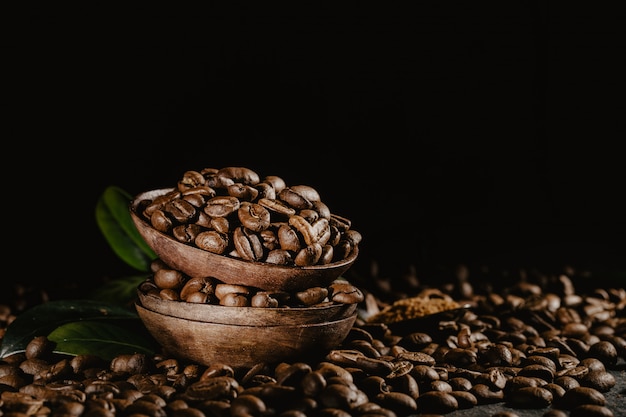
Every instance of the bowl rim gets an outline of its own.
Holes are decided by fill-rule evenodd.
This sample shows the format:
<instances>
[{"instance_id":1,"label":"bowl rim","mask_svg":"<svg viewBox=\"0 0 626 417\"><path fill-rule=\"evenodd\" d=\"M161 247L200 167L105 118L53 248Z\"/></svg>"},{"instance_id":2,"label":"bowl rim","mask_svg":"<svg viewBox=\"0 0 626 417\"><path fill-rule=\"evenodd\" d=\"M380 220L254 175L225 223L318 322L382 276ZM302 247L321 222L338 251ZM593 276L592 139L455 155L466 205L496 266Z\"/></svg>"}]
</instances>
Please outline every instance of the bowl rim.
<instances>
[{"instance_id":1,"label":"bowl rim","mask_svg":"<svg viewBox=\"0 0 626 417\"><path fill-rule=\"evenodd\" d=\"M315 322L311 323L286 324L284 325L256 325L237 323L223 323L200 320L174 316L150 309L135 300L134 306L137 308L145 310L151 313L175 319L196 322L196 323L219 326L229 327L261 328L266 328L270 329L274 328L281 329L287 328L318 327L325 327L355 319L358 315L357 310L344 317L333 320Z\"/></svg>"},{"instance_id":2,"label":"bowl rim","mask_svg":"<svg viewBox=\"0 0 626 417\"><path fill-rule=\"evenodd\" d=\"M247 306L238 307L234 306L225 306L212 304L190 303L185 301L165 300L153 294L146 293L137 288L137 298L136 302L146 309L168 316L204 322L208 321L197 319L201 317L216 320L212 323L232 324L247 323L257 323L266 327L276 326L301 320L300 324L312 324L327 320L333 320L346 317L356 312L358 303L347 304L337 303L306 307L271 307L267 308Z\"/></svg>"}]
</instances>

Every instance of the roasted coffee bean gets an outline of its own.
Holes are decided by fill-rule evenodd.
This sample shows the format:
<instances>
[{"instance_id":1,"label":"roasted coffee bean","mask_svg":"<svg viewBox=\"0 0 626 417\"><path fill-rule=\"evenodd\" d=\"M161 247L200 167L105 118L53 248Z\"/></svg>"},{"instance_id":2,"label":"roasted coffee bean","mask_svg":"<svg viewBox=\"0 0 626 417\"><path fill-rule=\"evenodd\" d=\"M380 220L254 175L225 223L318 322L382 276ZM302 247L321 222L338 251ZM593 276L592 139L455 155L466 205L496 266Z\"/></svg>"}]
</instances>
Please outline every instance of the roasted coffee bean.
<instances>
[{"instance_id":1,"label":"roasted coffee bean","mask_svg":"<svg viewBox=\"0 0 626 417\"><path fill-rule=\"evenodd\" d=\"M360 351L366 356L373 358L378 358L382 356L380 352L374 347L372 343L362 340L355 340L350 342L345 342L344 344L347 348ZM398 376L402 373L411 371L410 369L406 369L409 365L412 369L412 363L405 361L393 361L393 370L392 372L394 376ZM404 367L403 365L408 365Z\"/></svg>"},{"instance_id":2,"label":"roasted coffee bean","mask_svg":"<svg viewBox=\"0 0 626 417\"><path fill-rule=\"evenodd\" d=\"M523 387L511 390L507 395L506 399L509 404L510 405L515 408L545 408L552 404L553 396L552 392L548 389L538 386L536 387Z\"/></svg>"},{"instance_id":3,"label":"roasted coffee bean","mask_svg":"<svg viewBox=\"0 0 626 417\"><path fill-rule=\"evenodd\" d=\"M244 167L235 167L225 167L218 170L216 174L220 180L222 184L226 186L239 182L246 185L257 185L260 181L259 175L254 171L248 168Z\"/></svg>"},{"instance_id":4,"label":"roasted coffee bean","mask_svg":"<svg viewBox=\"0 0 626 417\"><path fill-rule=\"evenodd\" d=\"M591 345L587 354L591 357L597 358L607 366L610 367L614 366L617 362L618 358L618 353L616 348L610 341L603 340Z\"/></svg>"},{"instance_id":5,"label":"roasted coffee bean","mask_svg":"<svg viewBox=\"0 0 626 417\"><path fill-rule=\"evenodd\" d=\"M188 223L192 221L196 215L196 208L192 204L185 200L180 198L167 202L163 208L163 212L164 212L177 223Z\"/></svg>"},{"instance_id":6,"label":"roasted coffee bean","mask_svg":"<svg viewBox=\"0 0 626 417\"><path fill-rule=\"evenodd\" d=\"M362 291L357 287L353 285L346 281L339 280L335 280L330 284L328 288L329 292L329 297L335 302L346 304L350 304L359 303L364 300L364 295Z\"/></svg>"},{"instance_id":7,"label":"roasted coffee bean","mask_svg":"<svg viewBox=\"0 0 626 417\"><path fill-rule=\"evenodd\" d=\"M56 344L47 338L47 336L36 336L27 344L25 350L25 354L27 359L39 358L44 359L49 359L56 345Z\"/></svg>"},{"instance_id":8,"label":"roasted coffee bean","mask_svg":"<svg viewBox=\"0 0 626 417\"><path fill-rule=\"evenodd\" d=\"M547 357L543 356L536 355L527 356L523 361L524 366L533 365L540 365L551 370L553 374L557 371L557 366L555 362L551 359ZM529 372L531 368L530 367Z\"/></svg>"},{"instance_id":9,"label":"roasted coffee bean","mask_svg":"<svg viewBox=\"0 0 626 417\"><path fill-rule=\"evenodd\" d=\"M297 266L310 266L314 265L318 263L322 255L323 250L322 246L318 243L313 243L313 244L303 247L296 255L294 259L294 264Z\"/></svg>"},{"instance_id":10,"label":"roasted coffee bean","mask_svg":"<svg viewBox=\"0 0 626 417\"><path fill-rule=\"evenodd\" d=\"M279 301L273 297L271 293L265 292L260 291L253 295L250 300L250 304L252 307L269 308L275 308L279 306Z\"/></svg>"},{"instance_id":11,"label":"roasted coffee bean","mask_svg":"<svg viewBox=\"0 0 626 417\"><path fill-rule=\"evenodd\" d=\"M150 223L154 229L164 233L169 233L174 225L173 221L168 216L164 211L159 209L154 211L150 217Z\"/></svg>"},{"instance_id":12,"label":"roasted coffee bean","mask_svg":"<svg viewBox=\"0 0 626 417\"><path fill-rule=\"evenodd\" d=\"M420 385L430 385L430 382L440 379L440 375L432 366L426 365L414 365L414 366L410 373Z\"/></svg>"},{"instance_id":13,"label":"roasted coffee bean","mask_svg":"<svg viewBox=\"0 0 626 417\"><path fill-rule=\"evenodd\" d=\"M416 400L418 409L422 412L428 413L445 414L449 413L458 409L459 407L458 401L456 397L448 392L438 391L429 391L420 394L419 398Z\"/></svg>"},{"instance_id":14,"label":"roasted coffee bean","mask_svg":"<svg viewBox=\"0 0 626 417\"><path fill-rule=\"evenodd\" d=\"M448 382L453 389L453 391L470 391L472 386L472 382L466 378L460 377L453 377L448 380Z\"/></svg>"},{"instance_id":15,"label":"roasted coffee bean","mask_svg":"<svg viewBox=\"0 0 626 417\"><path fill-rule=\"evenodd\" d=\"M451 364L458 367L466 367L475 364L477 361L477 353L473 350L461 348L452 348L446 352L444 356L444 362Z\"/></svg>"},{"instance_id":16,"label":"roasted coffee bean","mask_svg":"<svg viewBox=\"0 0 626 417\"><path fill-rule=\"evenodd\" d=\"M265 262L278 265L287 265L293 263L293 258L290 252L286 250L280 249L273 249L275 250L270 250L266 256Z\"/></svg>"},{"instance_id":17,"label":"roasted coffee bean","mask_svg":"<svg viewBox=\"0 0 626 417\"><path fill-rule=\"evenodd\" d=\"M367 395L363 392L350 386L340 383L333 383L326 386L320 393L318 397L321 405L328 408L337 408L345 410L349 410L368 401Z\"/></svg>"},{"instance_id":18,"label":"roasted coffee bean","mask_svg":"<svg viewBox=\"0 0 626 417\"><path fill-rule=\"evenodd\" d=\"M235 378L228 376L216 376L197 381L189 386L185 391L185 397L192 401L221 400L230 400L237 396L237 391L239 388L239 383Z\"/></svg>"},{"instance_id":19,"label":"roasted coffee bean","mask_svg":"<svg viewBox=\"0 0 626 417\"><path fill-rule=\"evenodd\" d=\"M518 372L519 377L520 376L535 377L543 380L547 382L553 382L554 376L554 371L550 368L546 366L538 364L532 364L524 367Z\"/></svg>"},{"instance_id":20,"label":"roasted coffee bean","mask_svg":"<svg viewBox=\"0 0 626 417\"><path fill-rule=\"evenodd\" d=\"M458 409L468 409L478 405L478 401L476 397L471 392L467 391L462 391L454 390L448 393L457 400Z\"/></svg>"},{"instance_id":21,"label":"roasted coffee bean","mask_svg":"<svg viewBox=\"0 0 626 417\"><path fill-rule=\"evenodd\" d=\"M237 211L239 220L244 227L254 232L260 232L269 228L270 224L270 212L262 206L256 203L244 202Z\"/></svg>"},{"instance_id":22,"label":"roasted coffee bean","mask_svg":"<svg viewBox=\"0 0 626 417\"><path fill-rule=\"evenodd\" d=\"M513 359L511 351L507 346L498 343L489 346L485 352L480 354L481 358L481 363L486 365L497 366L505 365L503 366L511 365Z\"/></svg>"},{"instance_id":23,"label":"roasted coffee bean","mask_svg":"<svg viewBox=\"0 0 626 417\"><path fill-rule=\"evenodd\" d=\"M259 190L255 187L241 183L236 182L227 186L226 188L228 195L238 198L241 202L250 202L256 199L259 194Z\"/></svg>"},{"instance_id":24,"label":"roasted coffee bean","mask_svg":"<svg viewBox=\"0 0 626 417\"><path fill-rule=\"evenodd\" d=\"M475 384L470 391L477 399L479 404L487 404L496 403L504 401L504 390L492 390L488 385L484 384Z\"/></svg>"},{"instance_id":25,"label":"roasted coffee bean","mask_svg":"<svg viewBox=\"0 0 626 417\"><path fill-rule=\"evenodd\" d=\"M184 224L172 228L172 234L177 241L184 243L193 243L200 232L201 233L204 229L200 225L196 224Z\"/></svg>"},{"instance_id":26,"label":"roasted coffee bean","mask_svg":"<svg viewBox=\"0 0 626 417\"><path fill-rule=\"evenodd\" d=\"M310 209L313 207L312 201L319 201L319 195L312 187L303 188L307 186L290 186L292 187L287 187L280 191L277 195L278 198L289 206L297 210ZM309 199L308 197L316 198L316 200Z\"/></svg>"},{"instance_id":27,"label":"roasted coffee bean","mask_svg":"<svg viewBox=\"0 0 626 417\"><path fill-rule=\"evenodd\" d=\"M225 253L231 243L228 234L223 233L213 230L205 231L199 233L194 240L195 245L199 248L216 254L221 254Z\"/></svg>"},{"instance_id":28,"label":"roasted coffee bean","mask_svg":"<svg viewBox=\"0 0 626 417\"><path fill-rule=\"evenodd\" d=\"M267 411L267 407L263 400L256 396L248 394L242 394L232 400L230 408L230 416L235 417L240 417L262 415Z\"/></svg>"},{"instance_id":29,"label":"roasted coffee bean","mask_svg":"<svg viewBox=\"0 0 626 417\"><path fill-rule=\"evenodd\" d=\"M415 413L418 408L417 401L409 395L401 392L392 392L385 392L377 394L372 400L378 404L383 408L388 409L399 415L409 415Z\"/></svg>"},{"instance_id":30,"label":"roasted coffee bean","mask_svg":"<svg viewBox=\"0 0 626 417\"><path fill-rule=\"evenodd\" d=\"M298 253L302 247L301 243L296 230L287 224L283 224L279 226L277 234L281 249L286 251Z\"/></svg>"},{"instance_id":31,"label":"roasted coffee bean","mask_svg":"<svg viewBox=\"0 0 626 417\"><path fill-rule=\"evenodd\" d=\"M606 404L606 399L601 392L593 388L580 386L581 387L575 387L565 392L565 395L554 405L560 408L567 410L571 410L581 405L587 404L603 406Z\"/></svg>"},{"instance_id":32,"label":"roasted coffee bean","mask_svg":"<svg viewBox=\"0 0 626 417\"><path fill-rule=\"evenodd\" d=\"M183 273L177 270L165 268L161 268L153 274L153 278L154 282L159 289L179 289L183 287L186 281L186 278Z\"/></svg>"},{"instance_id":33,"label":"roasted coffee bean","mask_svg":"<svg viewBox=\"0 0 626 417\"><path fill-rule=\"evenodd\" d=\"M580 365L587 367L590 371L605 371L606 367L604 363L599 359L594 357L586 357L580 361Z\"/></svg>"},{"instance_id":34,"label":"roasted coffee bean","mask_svg":"<svg viewBox=\"0 0 626 417\"><path fill-rule=\"evenodd\" d=\"M121 354L112 359L110 365L110 369L112 372L124 374L145 374L152 370L154 365L151 359L146 354L138 353L133 354Z\"/></svg>"},{"instance_id":35,"label":"roasted coffee bean","mask_svg":"<svg viewBox=\"0 0 626 417\"><path fill-rule=\"evenodd\" d=\"M542 385L546 383L546 382L536 377L531 377L516 375L509 380L506 387L507 390L510 391L516 390L520 388L527 387L537 387Z\"/></svg>"},{"instance_id":36,"label":"roasted coffee bean","mask_svg":"<svg viewBox=\"0 0 626 417\"><path fill-rule=\"evenodd\" d=\"M329 292L328 288L324 287L311 287L307 289L296 293L295 297L298 301L304 305L309 306L320 303L325 300L328 296Z\"/></svg>"},{"instance_id":37,"label":"roasted coffee bean","mask_svg":"<svg viewBox=\"0 0 626 417\"><path fill-rule=\"evenodd\" d=\"M613 374L609 372L601 370L591 370L580 379L580 384L583 386L593 388L601 392L607 392L611 390L616 384L616 380Z\"/></svg>"}]
</instances>

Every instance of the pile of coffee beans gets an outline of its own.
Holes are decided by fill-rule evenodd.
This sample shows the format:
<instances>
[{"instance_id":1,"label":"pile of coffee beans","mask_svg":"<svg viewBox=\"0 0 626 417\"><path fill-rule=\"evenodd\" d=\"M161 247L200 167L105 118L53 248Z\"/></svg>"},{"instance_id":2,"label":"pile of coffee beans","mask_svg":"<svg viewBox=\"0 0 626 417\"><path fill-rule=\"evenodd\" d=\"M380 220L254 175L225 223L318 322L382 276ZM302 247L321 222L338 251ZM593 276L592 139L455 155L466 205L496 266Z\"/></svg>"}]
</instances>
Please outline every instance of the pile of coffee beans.
<instances>
[{"instance_id":1,"label":"pile of coffee beans","mask_svg":"<svg viewBox=\"0 0 626 417\"><path fill-rule=\"evenodd\" d=\"M333 281L326 287L312 287L295 292L279 291L268 291L245 285L225 283L213 277L190 277L178 270L173 269L168 266L159 258L151 263L153 275L140 284L139 289L142 293L171 301L180 301L199 304L209 304L233 307L247 307L270 308L288 307L292 308L307 307L319 307L331 304L354 304L362 302L364 298L363 292L358 288L342 278Z\"/></svg>"},{"instance_id":2,"label":"pile of coffee beans","mask_svg":"<svg viewBox=\"0 0 626 417\"><path fill-rule=\"evenodd\" d=\"M526 277L498 292L484 292L472 288L471 280L462 279L463 292L455 284L438 289L464 306L453 319L435 314L404 328L366 320L389 305L367 290L359 307L360 315L346 339L336 349L296 361L260 364L242 369L235 364L215 363L205 366L180 360L165 353L120 355L109 362L90 355L67 357L56 355L52 343L44 337L35 337L24 352L0 360L0 414L6 416L153 416L194 417L261 416L300 417L311 416L358 417L373 416L380 417L462 415L464 410L485 408L481 415L493 417L515 417L530 409L540 411L544 417L584 417L624 415L619 404L609 403L608 398L615 398L616 377L626 364L626 290L622 288L603 288L579 294L572 280L563 273L534 282ZM4 306L0 311L0 323L7 325L15 316ZM424 290L432 297L433 288L421 288L413 295L420 296Z\"/></svg>"},{"instance_id":3,"label":"pile of coffee beans","mask_svg":"<svg viewBox=\"0 0 626 417\"><path fill-rule=\"evenodd\" d=\"M248 260L282 265L301 266L323 265L343 260L351 254L362 238L359 232L351 228L351 221L330 211L329 207L323 202L317 190L307 185L287 185L281 177L273 176L260 177L255 171L245 167L226 167L187 171L171 190L155 198L138 202L136 212L155 229L170 236L180 242L217 254Z\"/></svg>"}]
</instances>

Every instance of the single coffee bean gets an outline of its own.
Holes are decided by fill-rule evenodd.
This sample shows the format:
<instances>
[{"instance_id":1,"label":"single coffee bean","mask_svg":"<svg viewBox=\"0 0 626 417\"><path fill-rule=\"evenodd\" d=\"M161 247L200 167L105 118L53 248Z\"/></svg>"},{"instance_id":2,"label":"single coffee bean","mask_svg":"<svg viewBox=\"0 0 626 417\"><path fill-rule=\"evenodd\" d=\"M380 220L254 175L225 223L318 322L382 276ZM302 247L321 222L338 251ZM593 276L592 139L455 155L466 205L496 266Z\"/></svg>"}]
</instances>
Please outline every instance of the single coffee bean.
<instances>
[{"instance_id":1,"label":"single coffee bean","mask_svg":"<svg viewBox=\"0 0 626 417\"><path fill-rule=\"evenodd\" d=\"M372 399L383 408L393 411L397 415L409 415L413 414L418 410L418 406L416 400L408 394L400 392L390 392L384 392L377 395Z\"/></svg>"},{"instance_id":2,"label":"single coffee bean","mask_svg":"<svg viewBox=\"0 0 626 417\"><path fill-rule=\"evenodd\" d=\"M520 387L522 388L515 389L508 393L507 397L507 401L513 408L544 408L552 404L553 396L551 391L542 387Z\"/></svg>"},{"instance_id":3,"label":"single coffee bean","mask_svg":"<svg viewBox=\"0 0 626 417\"><path fill-rule=\"evenodd\" d=\"M567 410L572 410L580 405L589 404L603 406L606 404L606 399L601 392L593 388L580 386L581 387L575 387L567 391L563 397L558 402L555 406Z\"/></svg>"},{"instance_id":4,"label":"single coffee bean","mask_svg":"<svg viewBox=\"0 0 626 417\"><path fill-rule=\"evenodd\" d=\"M492 390L488 385L484 384L475 384L470 391L477 399L479 404L489 404L496 403L504 401L504 390Z\"/></svg>"},{"instance_id":5,"label":"single coffee bean","mask_svg":"<svg viewBox=\"0 0 626 417\"><path fill-rule=\"evenodd\" d=\"M611 342L604 340L605 341L600 341L590 346L588 354L591 357L597 358L607 366L612 367L617 363L618 357L618 353L616 348Z\"/></svg>"},{"instance_id":6,"label":"single coffee bean","mask_svg":"<svg viewBox=\"0 0 626 417\"><path fill-rule=\"evenodd\" d=\"M440 391L429 391L427 392L421 393L417 401L417 406L420 411L425 413L446 414L456 410L460 407L459 406L457 398L448 392Z\"/></svg>"},{"instance_id":7,"label":"single coffee bean","mask_svg":"<svg viewBox=\"0 0 626 417\"><path fill-rule=\"evenodd\" d=\"M454 390L448 393L453 396L457 401L458 405L458 409L468 409L478 405L478 400L475 395L468 391L458 391Z\"/></svg>"},{"instance_id":8,"label":"single coffee bean","mask_svg":"<svg viewBox=\"0 0 626 417\"><path fill-rule=\"evenodd\" d=\"M611 390L616 384L616 380L613 374L609 372L601 370L593 370L583 376L580 380L580 385L593 388L601 392L607 392Z\"/></svg>"}]
</instances>

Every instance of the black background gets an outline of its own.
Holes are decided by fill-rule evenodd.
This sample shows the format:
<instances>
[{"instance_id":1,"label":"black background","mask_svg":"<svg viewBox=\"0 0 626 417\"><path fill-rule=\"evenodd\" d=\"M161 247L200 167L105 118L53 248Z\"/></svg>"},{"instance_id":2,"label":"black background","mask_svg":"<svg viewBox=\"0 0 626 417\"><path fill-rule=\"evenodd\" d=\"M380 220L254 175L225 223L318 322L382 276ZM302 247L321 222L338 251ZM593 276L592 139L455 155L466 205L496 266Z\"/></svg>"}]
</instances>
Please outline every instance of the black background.
<instances>
[{"instance_id":1,"label":"black background","mask_svg":"<svg viewBox=\"0 0 626 417\"><path fill-rule=\"evenodd\" d=\"M94 212L98 198L107 186L116 185L133 195L146 190L173 186L187 169L246 165L262 175L280 175L289 184L313 185L333 212L352 219L353 228L363 233L362 252L355 268L366 268L371 259L378 259L391 276L410 263L425 272L439 265L505 265L509 267L559 268L565 265L624 271L625 228L624 217L624 15L609 7L522 1L479 6L424 5L409 7L355 3L331 7L308 2L288 10L242 7L162 22L144 10L128 22L87 20L71 28L53 24L31 44L3 48L8 75L4 78L9 132L5 137L4 196L6 261L14 280L62 287L66 282L94 282L129 272L111 251L97 227Z\"/></svg>"}]
</instances>

